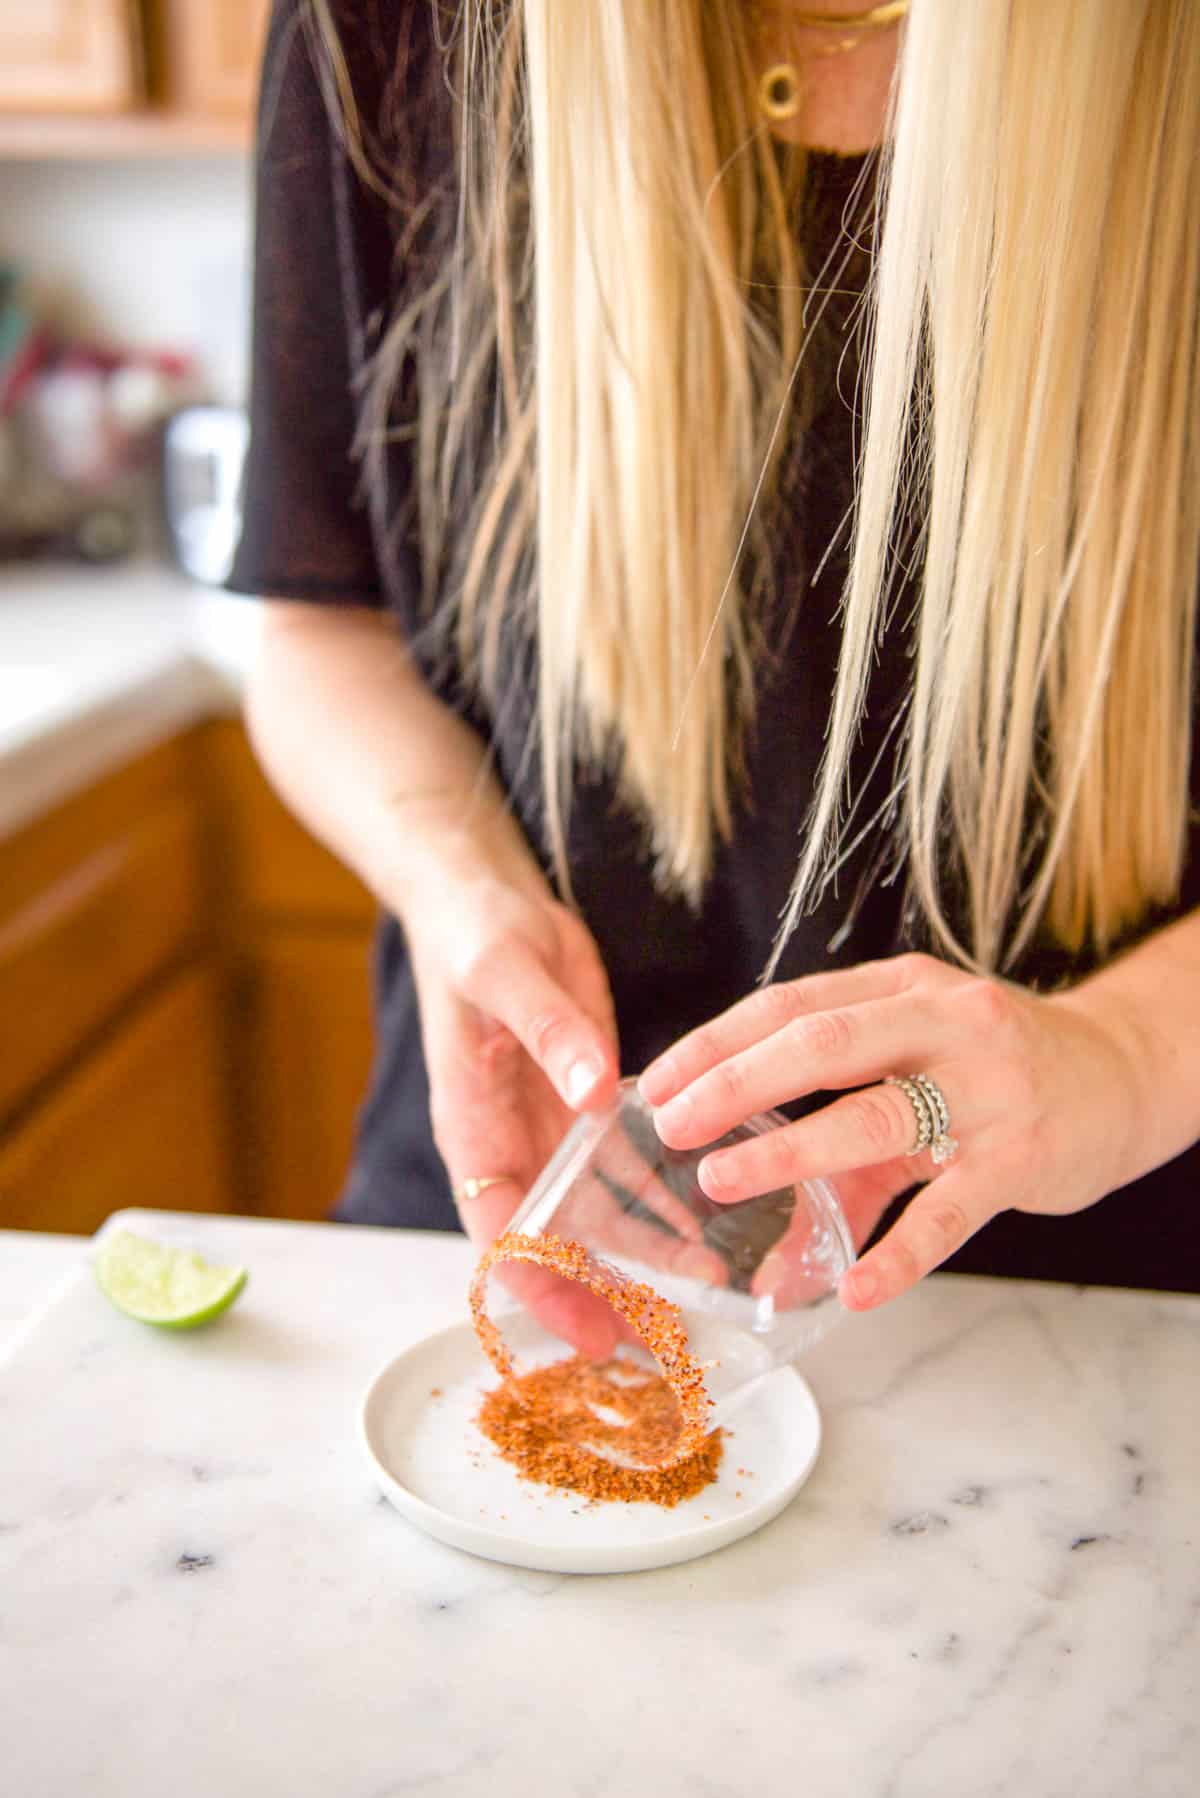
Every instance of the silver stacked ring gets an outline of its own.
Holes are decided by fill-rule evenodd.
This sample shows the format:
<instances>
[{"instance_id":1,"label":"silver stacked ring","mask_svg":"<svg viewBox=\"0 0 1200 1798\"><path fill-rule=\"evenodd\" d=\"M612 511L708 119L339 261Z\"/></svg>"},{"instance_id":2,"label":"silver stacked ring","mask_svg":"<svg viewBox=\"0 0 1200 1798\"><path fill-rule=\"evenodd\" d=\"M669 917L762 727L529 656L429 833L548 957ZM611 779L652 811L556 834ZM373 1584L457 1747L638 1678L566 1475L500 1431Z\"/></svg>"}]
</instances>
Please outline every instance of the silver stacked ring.
<instances>
[{"instance_id":1,"label":"silver stacked ring","mask_svg":"<svg viewBox=\"0 0 1200 1798\"><path fill-rule=\"evenodd\" d=\"M940 1087L926 1074L888 1076L887 1083L903 1091L913 1111L917 1134L913 1145L905 1152L909 1156L916 1156L928 1148L934 1162L939 1165L949 1162L957 1151L959 1144L949 1133L950 1119L949 1109Z\"/></svg>"}]
</instances>

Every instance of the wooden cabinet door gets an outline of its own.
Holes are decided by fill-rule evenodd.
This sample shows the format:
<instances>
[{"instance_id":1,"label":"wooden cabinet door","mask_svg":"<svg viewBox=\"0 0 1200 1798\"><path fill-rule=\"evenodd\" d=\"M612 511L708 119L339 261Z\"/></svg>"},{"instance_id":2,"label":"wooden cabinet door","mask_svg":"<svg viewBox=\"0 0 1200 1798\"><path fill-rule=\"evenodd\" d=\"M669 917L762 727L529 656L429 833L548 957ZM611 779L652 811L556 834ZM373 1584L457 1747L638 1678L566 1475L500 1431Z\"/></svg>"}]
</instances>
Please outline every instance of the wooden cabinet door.
<instances>
[{"instance_id":1,"label":"wooden cabinet door","mask_svg":"<svg viewBox=\"0 0 1200 1798\"><path fill-rule=\"evenodd\" d=\"M59 832L65 845L78 843L67 866L45 877L33 894L18 895L10 911L9 894L21 885L22 847L0 846L0 1118L28 1101L38 1084L64 1067L138 992L171 965L194 955L205 925L202 906L204 847L199 816L181 799L175 799L95 843L63 824ZM38 839L54 838L54 819L37 832ZM38 841L32 848L50 848L54 844Z\"/></svg>"},{"instance_id":2,"label":"wooden cabinet door","mask_svg":"<svg viewBox=\"0 0 1200 1798\"><path fill-rule=\"evenodd\" d=\"M142 67L135 0L0 0L0 108L11 110L119 110L134 105L140 96Z\"/></svg>"},{"instance_id":3,"label":"wooden cabinet door","mask_svg":"<svg viewBox=\"0 0 1200 1798\"><path fill-rule=\"evenodd\" d=\"M158 0L158 54L167 104L184 111L208 114L251 114L257 89L259 66L270 0Z\"/></svg>"},{"instance_id":4,"label":"wooden cabinet door","mask_svg":"<svg viewBox=\"0 0 1200 1798\"><path fill-rule=\"evenodd\" d=\"M371 1044L368 933L297 929L264 935L246 955L238 976L239 1063L235 1104L235 1126L242 1188L253 1211L303 1220L325 1218L340 1194L350 1160L355 1116L366 1090Z\"/></svg>"},{"instance_id":5,"label":"wooden cabinet door","mask_svg":"<svg viewBox=\"0 0 1200 1798\"><path fill-rule=\"evenodd\" d=\"M231 883L254 931L287 930L300 925L369 933L378 910L372 898L355 876L307 832L272 790L255 757L241 722L220 719L205 726L205 744L214 811L220 815Z\"/></svg>"},{"instance_id":6,"label":"wooden cabinet door","mask_svg":"<svg viewBox=\"0 0 1200 1798\"><path fill-rule=\"evenodd\" d=\"M185 972L125 1023L8 1136L0 1141L0 1227L91 1233L113 1212L126 1206L219 1212L230 1207L233 1192L228 1133L227 1078L222 982L216 967L204 965Z\"/></svg>"}]
</instances>

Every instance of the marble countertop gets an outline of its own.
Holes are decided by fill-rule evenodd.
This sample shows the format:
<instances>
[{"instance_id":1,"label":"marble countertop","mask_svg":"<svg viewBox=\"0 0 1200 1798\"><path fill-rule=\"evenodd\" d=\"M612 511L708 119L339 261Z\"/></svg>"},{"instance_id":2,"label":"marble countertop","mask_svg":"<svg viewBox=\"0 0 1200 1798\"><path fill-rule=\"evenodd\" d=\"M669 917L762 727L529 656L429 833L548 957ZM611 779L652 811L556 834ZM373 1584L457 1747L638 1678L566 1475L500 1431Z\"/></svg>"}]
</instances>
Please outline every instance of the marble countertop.
<instances>
[{"instance_id":1,"label":"marble countertop","mask_svg":"<svg viewBox=\"0 0 1200 1798\"><path fill-rule=\"evenodd\" d=\"M79 1262L88 1246L88 1239L74 1236L26 1231L0 1231L0 1357L20 1327L45 1304L58 1280Z\"/></svg>"},{"instance_id":2,"label":"marble countertop","mask_svg":"<svg viewBox=\"0 0 1200 1798\"><path fill-rule=\"evenodd\" d=\"M259 614L253 603L197 585L164 565L147 560L100 570L31 563L0 572L0 838L92 781L197 719L238 706L240 689L257 645Z\"/></svg>"},{"instance_id":3,"label":"marble countertop","mask_svg":"<svg viewBox=\"0 0 1200 1798\"><path fill-rule=\"evenodd\" d=\"M813 1798L1023 1797L1180 1798L1200 1777L1200 1300L937 1276L881 1314L847 1320L804 1364L825 1416L825 1447L810 1482L773 1525L713 1557L652 1574L586 1579L509 1569L429 1542L379 1499L356 1437L357 1404L374 1370L420 1335L461 1317L470 1251L458 1238L198 1216L158 1222L215 1258L244 1258L252 1280L237 1308L206 1333L150 1332L111 1311L81 1263L84 1245L0 1235L0 1317L13 1315L68 1266L55 1308L17 1331L0 1370L0 1705L7 1716L4 1789L23 1794L397 1798L401 1795L711 1798L793 1789Z\"/></svg>"}]
</instances>

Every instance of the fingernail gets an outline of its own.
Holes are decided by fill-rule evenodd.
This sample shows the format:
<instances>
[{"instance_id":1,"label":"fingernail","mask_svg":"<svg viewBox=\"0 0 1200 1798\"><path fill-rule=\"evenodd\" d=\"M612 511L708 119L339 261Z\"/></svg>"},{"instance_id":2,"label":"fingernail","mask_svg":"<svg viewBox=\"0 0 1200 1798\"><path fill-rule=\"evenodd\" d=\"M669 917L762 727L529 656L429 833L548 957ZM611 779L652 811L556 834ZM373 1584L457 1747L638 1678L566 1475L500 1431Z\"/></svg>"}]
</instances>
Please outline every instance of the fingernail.
<instances>
[{"instance_id":1,"label":"fingernail","mask_svg":"<svg viewBox=\"0 0 1200 1798\"><path fill-rule=\"evenodd\" d=\"M706 1157L699 1165L698 1176L701 1186L710 1196L727 1191L731 1183L725 1161L722 1157Z\"/></svg>"},{"instance_id":2,"label":"fingernail","mask_svg":"<svg viewBox=\"0 0 1200 1798\"><path fill-rule=\"evenodd\" d=\"M664 1141L668 1141L668 1135L686 1131L690 1122L693 1110L693 1100L685 1091L655 1113L655 1125L659 1135Z\"/></svg>"},{"instance_id":3,"label":"fingernail","mask_svg":"<svg viewBox=\"0 0 1200 1798\"><path fill-rule=\"evenodd\" d=\"M588 1058L580 1058L571 1064L567 1071L563 1085L563 1090L567 1103L574 1107L581 1105L591 1094L601 1076L602 1071L598 1064Z\"/></svg>"},{"instance_id":4,"label":"fingernail","mask_svg":"<svg viewBox=\"0 0 1200 1798\"><path fill-rule=\"evenodd\" d=\"M638 1078L638 1091L649 1104L657 1103L656 1094L660 1099L671 1089L669 1053L657 1059L648 1066Z\"/></svg>"},{"instance_id":5,"label":"fingernail","mask_svg":"<svg viewBox=\"0 0 1200 1798\"><path fill-rule=\"evenodd\" d=\"M880 1288L879 1280L872 1270L860 1268L851 1275L849 1281L852 1298L857 1305L864 1308L873 1304L879 1296Z\"/></svg>"}]
</instances>

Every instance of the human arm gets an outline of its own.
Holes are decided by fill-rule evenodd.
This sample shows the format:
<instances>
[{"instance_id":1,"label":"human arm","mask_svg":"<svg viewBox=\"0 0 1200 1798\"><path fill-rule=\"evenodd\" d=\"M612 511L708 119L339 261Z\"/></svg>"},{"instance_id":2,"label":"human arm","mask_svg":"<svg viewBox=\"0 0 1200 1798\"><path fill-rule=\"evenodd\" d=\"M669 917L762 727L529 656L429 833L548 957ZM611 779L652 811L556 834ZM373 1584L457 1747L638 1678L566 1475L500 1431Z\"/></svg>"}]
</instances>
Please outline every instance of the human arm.
<instances>
[{"instance_id":1,"label":"human arm","mask_svg":"<svg viewBox=\"0 0 1200 1798\"><path fill-rule=\"evenodd\" d=\"M383 612L270 601L266 607L262 652L248 692L247 719L257 754L283 798L316 835L353 868L404 928L418 993L435 1139L455 1188L471 1177L504 1175L504 1181L463 1205L463 1225L480 1246L496 1236L579 1108L605 1102L617 1078L616 1028L606 977L590 933L576 916L556 900L505 799L480 738L428 689L395 625Z\"/></svg>"}]
</instances>

